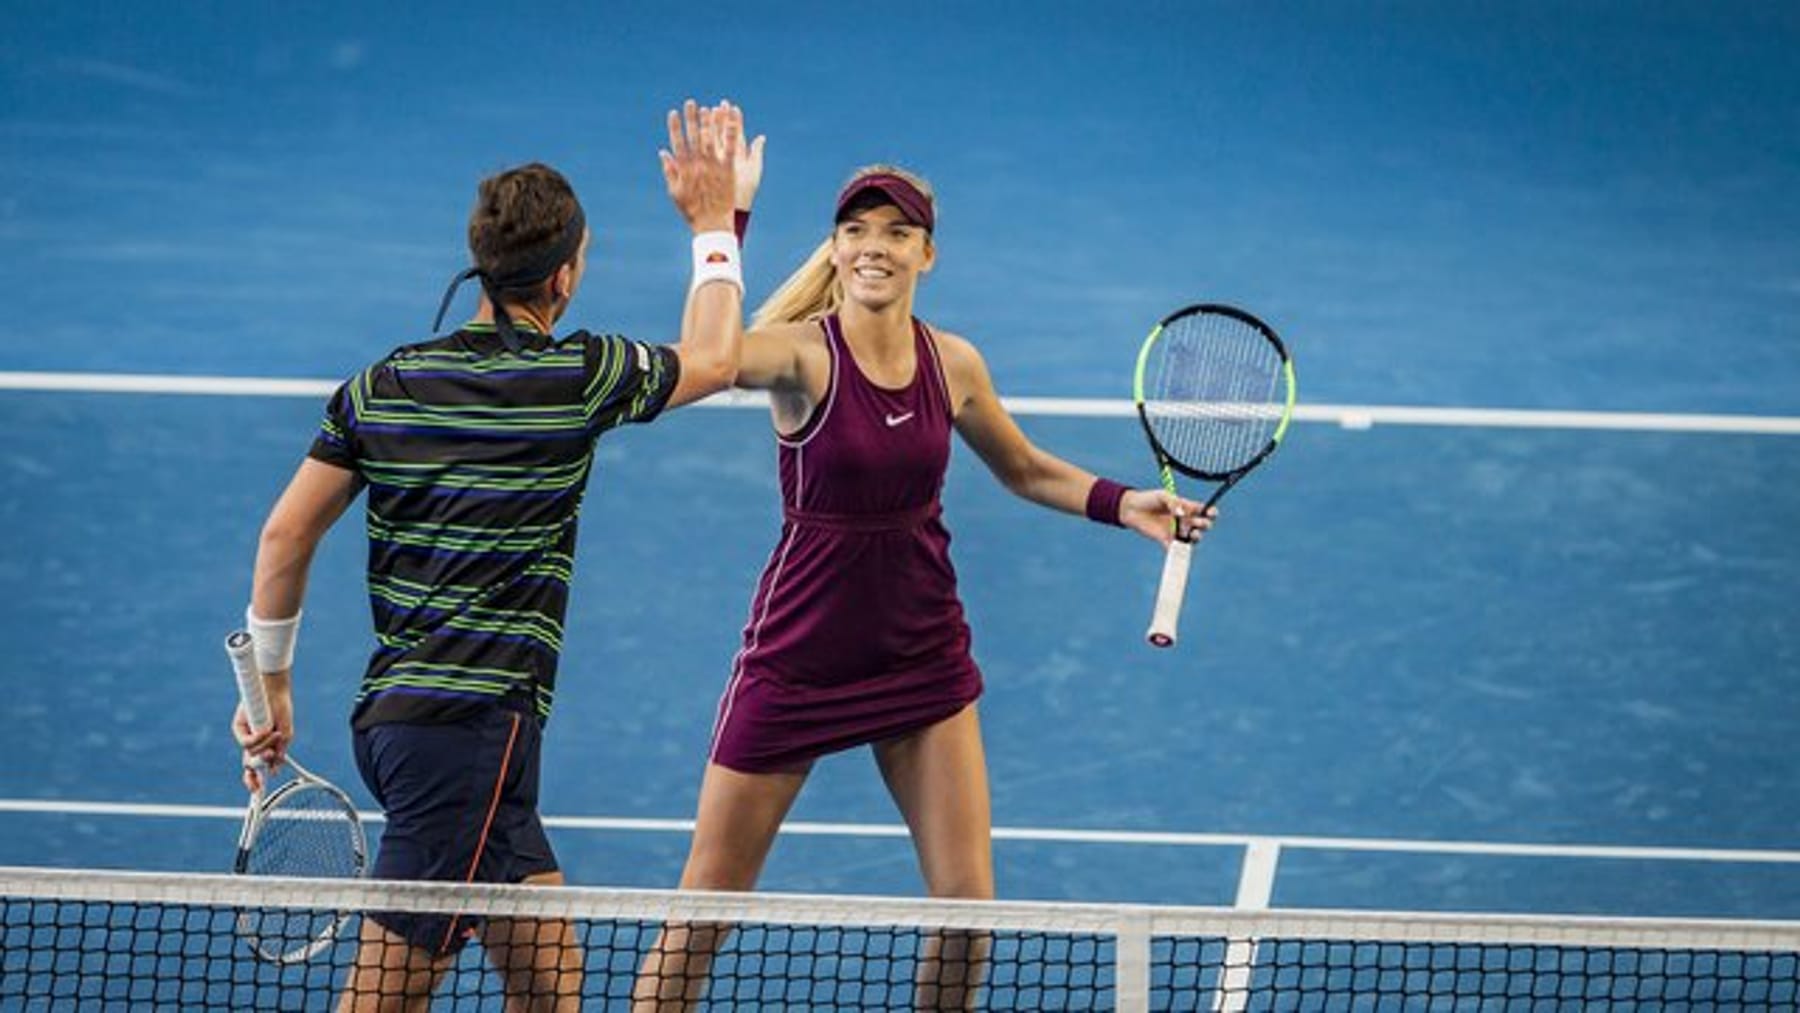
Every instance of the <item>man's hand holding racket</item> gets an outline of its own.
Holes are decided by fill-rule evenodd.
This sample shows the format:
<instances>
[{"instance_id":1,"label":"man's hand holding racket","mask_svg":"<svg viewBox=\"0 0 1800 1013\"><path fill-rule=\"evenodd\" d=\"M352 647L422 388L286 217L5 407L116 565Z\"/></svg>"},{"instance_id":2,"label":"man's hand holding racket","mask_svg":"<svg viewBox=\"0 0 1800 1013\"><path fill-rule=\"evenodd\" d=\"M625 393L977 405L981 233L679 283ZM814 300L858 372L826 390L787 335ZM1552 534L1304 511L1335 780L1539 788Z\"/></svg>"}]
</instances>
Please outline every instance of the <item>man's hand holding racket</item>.
<instances>
[{"instance_id":1,"label":"man's hand holding racket","mask_svg":"<svg viewBox=\"0 0 1800 1013\"><path fill-rule=\"evenodd\" d=\"M269 787L267 775L272 775L282 767L294 737L293 708L289 673L283 672L275 676L261 675L270 724L260 729L254 728L241 698L233 718L233 732L244 753L243 782L247 790L254 794L263 792Z\"/></svg>"}]
</instances>

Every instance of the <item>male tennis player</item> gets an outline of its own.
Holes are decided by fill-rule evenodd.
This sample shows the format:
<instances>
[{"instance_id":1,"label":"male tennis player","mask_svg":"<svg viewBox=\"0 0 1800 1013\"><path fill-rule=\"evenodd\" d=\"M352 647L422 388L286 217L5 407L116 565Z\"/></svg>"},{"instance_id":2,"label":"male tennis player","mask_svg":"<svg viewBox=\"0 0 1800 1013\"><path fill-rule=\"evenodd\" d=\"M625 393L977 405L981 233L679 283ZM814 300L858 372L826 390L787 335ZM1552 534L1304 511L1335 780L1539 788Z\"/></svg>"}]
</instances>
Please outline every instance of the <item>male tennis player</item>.
<instances>
[{"instance_id":1,"label":"male tennis player","mask_svg":"<svg viewBox=\"0 0 1800 1013\"><path fill-rule=\"evenodd\" d=\"M582 331L552 336L582 282L590 234L580 202L559 172L535 162L482 180L467 230L474 266L451 285L475 277L483 292L476 317L449 335L399 348L337 389L311 449L261 531L248 619L267 680L274 727L253 732L239 709L233 729L247 751L278 763L294 733L290 673L308 568L318 542L360 490L367 487L368 583L377 642L351 712L358 770L387 815L372 874L382 879L560 883L564 880L537 813L540 729L551 709L581 501L600 434L727 388L735 377L742 335L742 279L733 215L736 163L754 161L760 179L761 142L744 144L742 112L728 103L704 109L691 102L669 116L669 149L660 155L669 196L693 232L694 269L678 345L660 346ZM572 1008L579 1003L581 955L570 925L556 921L492 921L373 912L364 919L358 957L341 1009L395 1008L428 995L472 934L525 1008ZM259 776L246 766L246 785L254 790Z\"/></svg>"}]
</instances>

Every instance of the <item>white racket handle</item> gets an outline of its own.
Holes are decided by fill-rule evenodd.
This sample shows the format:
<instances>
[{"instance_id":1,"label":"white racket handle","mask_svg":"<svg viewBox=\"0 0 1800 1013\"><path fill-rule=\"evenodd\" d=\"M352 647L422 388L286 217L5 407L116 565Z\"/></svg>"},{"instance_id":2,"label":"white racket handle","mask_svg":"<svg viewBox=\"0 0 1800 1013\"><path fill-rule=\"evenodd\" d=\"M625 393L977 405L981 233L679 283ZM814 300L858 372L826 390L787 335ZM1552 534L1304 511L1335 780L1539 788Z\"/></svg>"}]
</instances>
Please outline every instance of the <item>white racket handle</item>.
<instances>
[{"instance_id":1,"label":"white racket handle","mask_svg":"<svg viewBox=\"0 0 1800 1013\"><path fill-rule=\"evenodd\" d=\"M256 660L254 640L248 632L240 630L232 633L225 639L225 649L234 669L241 698L252 729L258 731L266 730L272 725L266 693L261 673Z\"/></svg>"},{"instance_id":2,"label":"white racket handle","mask_svg":"<svg viewBox=\"0 0 1800 1013\"><path fill-rule=\"evenodd\" d=\"M1176 643L1178 624L1188 578L1193 543L1175 538L1169 544L1155 603L1152 620L1146 636L1149 643L1160 648L1172 647Z\"/></svg>"}]
</instances>

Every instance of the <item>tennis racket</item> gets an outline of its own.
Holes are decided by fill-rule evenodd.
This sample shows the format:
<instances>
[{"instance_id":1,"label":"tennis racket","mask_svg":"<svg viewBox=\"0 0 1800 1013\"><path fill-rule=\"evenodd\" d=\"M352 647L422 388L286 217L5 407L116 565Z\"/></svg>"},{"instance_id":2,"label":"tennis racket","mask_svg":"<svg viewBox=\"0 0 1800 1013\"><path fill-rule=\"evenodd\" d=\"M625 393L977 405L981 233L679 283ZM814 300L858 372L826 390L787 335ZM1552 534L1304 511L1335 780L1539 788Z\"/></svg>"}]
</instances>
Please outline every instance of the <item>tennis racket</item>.
<instances>
[{"instance_id":1,"label":"tennis racket","mask_svg":"<svg viewBox=\"0 0 1800 1013\"><path fill-rule=\"evenodd\" d=\"M240 834L234 868L236 874L260 876L351 878L361 877L367 865L367 844L361 821L350 798L334 785L307 770L288 755L285 762L294 778L270 791L268 787L274 772L253 758L263 777L263 787L252 794ZM241 910L235 925L239 936L258 959L283 965L306 961L333 943L353 912L271 908ZM269 706L250 633L239 630L229 635L225 643L249 723L258 730L270 727Z\"/></svg>"},{"instance_id":2,"label":"tennis racket","mask_svg":"<svg viewBox=\"0 0 1800 1013\"><path fill-rule=\"evenodd\" d=\"M1286 347L1271 327L1245 311L1224 305L1204 303L1183 308L1162 319L1145 339L1137 358L1134 388L1136 408L1157 463L1164 488L1175 495L1175 473L1218 485L1204 504L1208 510L1279 446L1293 413L1296 393L1294 368ZM1178 537L1169 544L1147 638L1153 646L1174 646L1193 544Z\"/></svg>"}]
</instances>

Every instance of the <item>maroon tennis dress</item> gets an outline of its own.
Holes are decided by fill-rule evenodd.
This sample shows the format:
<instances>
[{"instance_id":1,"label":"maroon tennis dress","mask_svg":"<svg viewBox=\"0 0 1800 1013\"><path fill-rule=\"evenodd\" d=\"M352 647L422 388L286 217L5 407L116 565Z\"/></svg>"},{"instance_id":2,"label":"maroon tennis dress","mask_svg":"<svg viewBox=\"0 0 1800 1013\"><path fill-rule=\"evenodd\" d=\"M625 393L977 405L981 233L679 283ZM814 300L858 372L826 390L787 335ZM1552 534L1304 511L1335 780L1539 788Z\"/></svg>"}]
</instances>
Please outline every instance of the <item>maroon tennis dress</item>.
<instances>
[{"instance_id":1,"label":"maroon tennis dress","mask_svg":"<svg viewBox=\"0 0 1800 1013\"><path fill-rule=\"evenodd\" d=\"M935 343L923 323L913 321L917 367L910 385L896 390L877 386L862 374L845 341L836 316L822 320L833 369L825 396L800 431L777 440L784 518L779 542L759 582L731 677L719 704L710 759L735 771L766 772L802 769L819 755L916 731L951 716L981 696L982 677L970 654L970 634L958 596L939 499L950 455L951 407Z\"/></svg>"}]
</instances>

